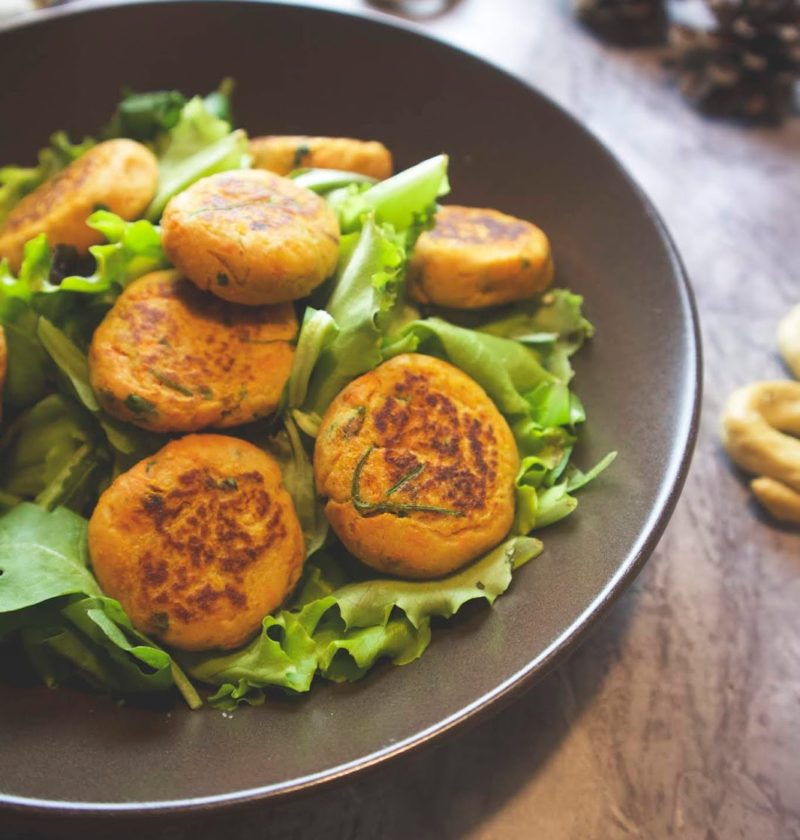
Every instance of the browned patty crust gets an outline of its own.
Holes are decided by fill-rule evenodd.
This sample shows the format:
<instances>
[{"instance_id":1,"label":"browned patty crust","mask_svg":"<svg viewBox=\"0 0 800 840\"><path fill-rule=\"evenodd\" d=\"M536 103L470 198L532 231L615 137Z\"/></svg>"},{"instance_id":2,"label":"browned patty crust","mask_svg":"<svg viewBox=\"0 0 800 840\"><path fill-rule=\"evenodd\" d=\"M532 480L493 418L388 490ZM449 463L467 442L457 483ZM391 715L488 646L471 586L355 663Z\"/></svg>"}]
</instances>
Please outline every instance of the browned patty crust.
<instances>
[{"instance_id":1,"label":"browned patty crust","mask_svg":"<svg viewBox=\"0 0 800 840\"><path fill-rule=\"evenodd\" d=\"M408 353L390 360L346 386L326 411L315 446L314 465L318 494L327 499L324 511L341 542L360 560L387 573L414 578L435 577L452 571L497 544L508 533L514 517L514 482L518 465L517 449L509 426L480 386L454 366L429 356Z\"/></svg>"},{"instance_id":2,"label":"browned patty crust","mask_svg":"<svg viewBox=\"0 0 800 840\"><path fill-rule=\"evenodd\" d=\"M12 209L0 231L0 256L8 259L13 270L18 271L25 243L39 233L47 233L49 245L68 244L84 252L92 245L103 241L102 234L86 226L86 220L100 205L127 220L140 216L154 196L158 181L158 169L155 157L144 145L128 139L115 139L98 144L24 198Z\"/></svg>"},{"instance_id":3,"label":"browned patty crust","mask_svg":"<svg viewBox=\"0 0 800 840\"><path fill-rule=\"evenodd\" d=\"M234 648L246 642L259 628L262 618L283 603L300 576L304 556L303 537L291 499L283 487L279 465L259 448L238 439L218 435L192 435L173 442L117 478L102 495L89 522L89 546L93 568L104 593L119 600L136 628L180 649Z\"/></svg>"},{"instance_id":4,"label":"browned patty crust","mask_svg":"<svg viewBox=\"0 0 800 840\"><path fill-rule=\"evenodd\" d=\"M94 334L89 352L90 381L102 406L114 416L153 431L194 431L208 427L227 428L270 415L277 407L292 365L297 322L292 304L248 308L228 303L199 290L175 271L160 271L138 278L122 294Z\"/></svg>"},{"instance_id":5,"label":"browned patty crust","mask_svg":"<svg viewBox=\"0 0 800 840\"><path fill-rule=\"evenodd\" d=\"M269 170L281 175L287 175L295 169L308 167L341 170L358 173L380 180L387 178L392 175L393 165L391 152L380 142L336 137L269 135L250 139L250 150L255 168Z\"/></svg>"},{"instance_id":6,"label":"browned patty crust","mask_svg":"<svg viewBox=\"0 0 800 840\"><path fill-rule=\"evenodd\" d=\"M205 177L173 198L167 206L162 221L163 245L169 260L199 287L229 301L251 305L285 302L306 296L332 273L338 260L339 230L337 218L325 201L311 191L273 173L259 170L238 170Z\"/></svg>"},{"instance_id":7,"label":"browned patty crust","mask_svg":"<svg viewBox=\"0 0 800 840\"><path fill-rule=\"evenodd\" d=\"M541 230L529 222L489 209L450 205L439 208L433 229L423 233L416 244L409 268L409 295L414 300L448 307L469 309L486 307L528 299L546 289L552 282L554 270L549 240Z\"/></svg>"}]
</instances>

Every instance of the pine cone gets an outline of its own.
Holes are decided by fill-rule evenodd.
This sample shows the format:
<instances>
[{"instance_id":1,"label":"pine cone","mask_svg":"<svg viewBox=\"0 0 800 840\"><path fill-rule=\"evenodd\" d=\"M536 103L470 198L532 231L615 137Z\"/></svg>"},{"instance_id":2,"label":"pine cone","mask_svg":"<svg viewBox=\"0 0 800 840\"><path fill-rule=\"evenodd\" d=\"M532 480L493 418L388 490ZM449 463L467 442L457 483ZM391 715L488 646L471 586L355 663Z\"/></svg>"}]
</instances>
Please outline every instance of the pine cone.
<instances>
[{"instance_id":1,"label":"pine cone","mask_svg":"<svg viewBox=\"0 0 800 840\"><path fill-rule=\"evenodd\" d=\"M576 13L581 22L603 39L617 44L630 46L662 43L666 39L667 29L667 18L664 0L573 0Z\"/></svg>"},{"instance_id":2,"label":"pine cone","mask_svg":"<svg viewBox=\"0 0 800 840\"><path fill-rule=\"evenodd\" d=\"M731 117L753 122L780 122L792 113L795 105L796 83L800 76L800 0L709 0L709 5L716 19L716 27L706 31L676 24L670 31L671 56L668 62L676 76L683 94L701 110L711 115Z\"/></svg>"}]
</instances>

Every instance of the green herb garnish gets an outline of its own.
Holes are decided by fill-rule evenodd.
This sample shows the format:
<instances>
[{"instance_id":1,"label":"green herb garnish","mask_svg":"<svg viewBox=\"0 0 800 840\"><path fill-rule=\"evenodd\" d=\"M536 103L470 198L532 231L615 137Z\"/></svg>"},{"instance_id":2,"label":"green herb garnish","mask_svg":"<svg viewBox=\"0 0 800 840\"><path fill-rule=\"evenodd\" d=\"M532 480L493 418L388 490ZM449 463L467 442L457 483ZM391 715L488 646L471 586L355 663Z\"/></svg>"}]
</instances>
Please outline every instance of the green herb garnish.
<instances>
[{"instance_id":1,"label":"green herb garnish","mask_svg":"<svg viewBox=\"0 0 800 840\"><path fill-rule=\"evenodd\" d=\"M157 414L157 410L154 404L148 400L136 394L131 393L124 401L124 405L135 415Z\"/></svg>"},{"instance_id":2,"label":"green herb garnish","mask_svg":"<svg viewBox=\"0 0 800 840\"><path fill-rule=\"evenodd\" d=\"M310 155L311 149L307 143L302 143L296 147L294 155L292 168L295 169L301 167L306 156Z\"/></svg>"},{"instance_id":3,"label":"green herb garnish","mask_svg":"<svg viewBox=\"0 0 800 840\"><path fill-rule=\"evenodd\" d=\"M375 446L371 445L360 458L354 470L351 486L351 500L354 507L361 516L368 516L387 513L400 517L404 517L414 512L421 512L460 517L465 516L462 511L435 506L408 503L374 502L368 502L360 497L360 478L367 461ZM383 497L386 498L414 477L410 472L388 491ZM416 467L414 471L418 476L422 469Z\"/></svg>"},{"instance_id":4,"label":"green herb garnish","mask_svg":"<svg viewBox=\"0 0 800 840\"><path fill-rule=\"evenodd\" d=\"M151 369L151 372L156 379L162 384L171 389L185 396L190 397L194 395L194 392L181 384L167 375L162 373L155 369Z\"/></svg>"}]
</instances>

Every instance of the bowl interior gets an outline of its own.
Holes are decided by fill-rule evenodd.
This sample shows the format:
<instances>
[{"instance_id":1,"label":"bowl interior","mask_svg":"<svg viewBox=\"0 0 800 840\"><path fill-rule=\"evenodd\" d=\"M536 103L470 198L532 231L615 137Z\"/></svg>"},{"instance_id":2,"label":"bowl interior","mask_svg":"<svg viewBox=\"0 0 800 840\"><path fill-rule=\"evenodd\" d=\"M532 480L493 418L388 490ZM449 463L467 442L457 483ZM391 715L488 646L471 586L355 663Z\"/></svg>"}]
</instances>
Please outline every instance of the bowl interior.
<instances>
[{"instance_id":1,"label":"bowl interior","mask_svg":"<svg viewBox=\"0 0 800 840\"><path fill-rule=\"evenodd\" d=\"M234 2L139 4L51 14L30 25L0 31L0 162L30 163L53 129L65 128L75 137L94 132L110 113L123 86L141 90L173 87L188 92L209 92L226 75L236 78L235 117L251 133L331 134L381 139L395 152L398 168L445 150L451 157L451 202L492 207L533 220L549 234L554 245L558 284L582 293L598 335L578 357L576 386L590 417L578 456L587 467L612 448L621 452L613 468L582 495L577 515L543 533L545 554L518 573L509 592L491 609L476 609L440 628L424 658L404 668L379 667L364 681L350 686L318 685L306 698L269 700L266 707L233 715L124 705L70 688L52 692L36 686L5 685L0 693L0 803L135 808L204 802L277 793L363 765L452 725L542 670L576 641L637 570L662 529L688 461L698 396L698 351L691 302L674 253L650 206L606 151L571 119L533 90L479 60L409 31L346 15L290 6Z\"/></svg>"}]
</instances>

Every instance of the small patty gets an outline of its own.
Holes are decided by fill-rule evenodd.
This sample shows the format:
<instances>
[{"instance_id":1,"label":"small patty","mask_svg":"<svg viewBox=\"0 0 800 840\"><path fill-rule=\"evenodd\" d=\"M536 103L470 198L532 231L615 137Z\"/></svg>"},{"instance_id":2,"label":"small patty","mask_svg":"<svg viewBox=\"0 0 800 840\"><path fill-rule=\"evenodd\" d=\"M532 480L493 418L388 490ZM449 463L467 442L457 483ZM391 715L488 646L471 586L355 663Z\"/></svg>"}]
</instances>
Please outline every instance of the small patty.
<instances>
[{"instance_id":1,"label":"small patty","mask_svg":"<svg viewBox=\"0 0 800 840\"><path fill-rule=\"evenodd\" d=\"M13 270L17 271L21 262L25 243L42 232L46 233L50 245L69 244L84 253L92 245L103 241L102 235L86 225L87 218L100 206L129 221L141 215L155 194L158 180L158 167L154 155L143 145L129 139L115 139L98 144L20 201L12 210L0 230L0 256L8 259Z\"/></svg>"},{"instance_id":2,"label":"small patty","mask_svg":"<svg viewBox=\"0 0 800 840\"><path fill-rule=\"evenodd\" d=\"M325 413L315 447L314 466L318 494L326 499L325 513L338 537L355 556L376 569L400 577L429 578L449 573L496 545L508 533L514 518L514 483L518 465L517 449L509 426L480 386L454 366L429 356L407 353L385 363L346 386Z\"/></svg>"},{"instance_id":3,"label":"small patty","mask_svg":"<svg viewBox=\"0 0 800 840\"><path fill-rule=\"evenodd\" d=\"M184 651L238 647L254 635L264 617L284 601L300 577L304 555L302 532L290 497L283 487L278 463L254 445L223 435L192 435L173 442L117 478L102 495L89 522L89 546L93 569L104 592L120 602L136 628Z\"/></svg>"},{"instance_id":4,"label":"small patty","mask_svg":"<svg viewBox=\"0 0 800 840\"><path fill-rule=\"evenodd\" d=\"M393 173L392 153L380 142L359 140L350 138L272 135L254 138L249 142L254 168L272 171L280 175L286 175L298 168L308 167L339 170L358 173L380 180L387 178Z\"/></svg>"},{"instance_id":5,"label":"small patty","mask_svg":"<svg viewBox=\"0 0 800 840\"><path fill-rule=\"evenodd\" d=\"M273 173L259 170L239 170L210 176L199 181L172 199L167 206L161 224L165 251L171 262L199 287L229 301L251 305L285 302L306 296L333 272L338 258L339 230L336 217L325 201L311 191Z\"/></svg>"},{"instance_id":6,"label":"small patty","mask_svg":"<svg viewBox=\"0 0 800 840\"><path fill-rule=\"evenodd\" d=\"M89 352L90 380L101 405L113 416L153 431L194 431L208 427L227 428L270 415L277 407L292 365L297 322L292 304L243 308L204 293L174 271L159 271L140 277L124 291L94 334Z\"/></svg>"},{"instance_id":7,"label":"small patty","mask_svg":"<svg viewBox=\"0 0 800 840\"><path fill-rule=\"evenodd\" d=\"M528 299L546 289L552 282L554 269L549 241L543 232L533 224L491 209L445 206L438 211L433 229L422 234L416 244L409 268L409 296L416 301L454 308L473 309Z\"/></svg>"}]
</instances>

